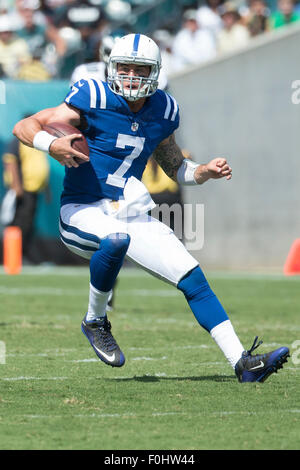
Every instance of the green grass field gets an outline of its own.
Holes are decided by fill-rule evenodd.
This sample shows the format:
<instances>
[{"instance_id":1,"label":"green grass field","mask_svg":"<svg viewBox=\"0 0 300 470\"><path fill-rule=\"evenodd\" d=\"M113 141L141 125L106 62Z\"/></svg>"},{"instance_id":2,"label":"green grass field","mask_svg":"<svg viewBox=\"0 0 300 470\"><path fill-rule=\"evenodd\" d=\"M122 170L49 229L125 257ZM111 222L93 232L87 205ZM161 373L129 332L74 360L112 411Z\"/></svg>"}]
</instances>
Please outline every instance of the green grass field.
<instances>
[{"instance_id":1,"label":"green grass field","mask_svg":"<svg viewBox=\"0 0 300 470\"><path fill-rule=\"evenodd\" d=\"M126 356L125 367L113 369L98 360L79 326L87 306L89 276L87 268L74 268L65 269L29 269L16 277L1 273L0 336L2 355L0 366L0 449L82 449L125 450L280 449L299 449L300 437L300 365L300 359L295 342L300 339L299 311L300 307L300 278L285 278L279 275L270 276L207 274L211 285L226 309L245 348L250 347L256 334L265 341L257 352L265 352L283 345L289 346L293 355L280 373L272 375L264 384L239 384L231 368L207 332L200 328L181 294L174 288L139 270L127 269L120 274L114 311L110 315L114 335Z\"/></svg>"}]
</instances>

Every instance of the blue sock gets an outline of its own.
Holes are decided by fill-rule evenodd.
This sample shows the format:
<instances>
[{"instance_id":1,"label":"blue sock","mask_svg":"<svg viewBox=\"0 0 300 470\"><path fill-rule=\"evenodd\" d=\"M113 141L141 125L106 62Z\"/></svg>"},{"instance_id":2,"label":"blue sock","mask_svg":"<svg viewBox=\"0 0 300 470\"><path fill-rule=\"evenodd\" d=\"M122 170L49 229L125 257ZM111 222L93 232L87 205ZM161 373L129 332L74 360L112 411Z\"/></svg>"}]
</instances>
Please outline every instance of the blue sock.
<instances>
[{"instance_id":1,"label":"blue sock","mask_svg":"<svg viewBox=\"0 0 300 470\"><path fill-rule=\"evenodd\" d=\"M189 305L199 324L209 332L213 328L217 325L229 319L224 309L214 293L211 289L200 267L198 266L189 273L178 283L177 288L183 292Z\"/></svg>"},{"instance_id":2,"label":"blue sock","mask_svg":"<svg viewBox=\"0 0 300 470\"><path fill-rule=\"evenodd\" d=\"M99 249L93 255L90 261L90 281L93 287L103 292L109 292L113 287L124 260L130 241L130 235L123 233L115 233L101 240Z\"/></svg>"}]
</instances>

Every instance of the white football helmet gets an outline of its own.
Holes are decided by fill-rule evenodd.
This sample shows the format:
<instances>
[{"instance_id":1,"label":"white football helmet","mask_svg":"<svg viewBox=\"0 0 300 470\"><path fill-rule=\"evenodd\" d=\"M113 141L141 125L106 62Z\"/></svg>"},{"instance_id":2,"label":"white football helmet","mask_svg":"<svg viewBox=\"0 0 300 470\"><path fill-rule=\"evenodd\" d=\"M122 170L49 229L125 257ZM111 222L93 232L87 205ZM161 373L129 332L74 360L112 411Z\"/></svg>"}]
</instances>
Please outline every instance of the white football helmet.
<instances>
[{"instance_id":1,"label":"white football helmet","mask_svg":"<svg viewBox=\"0 0 300 470\"><path fill-rule=\"evenodd\" d=\"M108 63L108 74L107 81L110 88L114 93L122 96L129 101L135 101L141 98L148 97L156 92L158 85L158 78L161 65L161 57L159 48L155 42L150 38L141 34L129 34L120 38L115 44L111 52ZM134 64L150 66L150 73L148 77L118 75L118 64ZM125 88L123 84L124 80L130 81L130 87ZM132 82L138 83L138 87L132 87Z\"/></svg>"},{"instance_id":2,"label":"white football helmet","mask_svg":"<svg viewBox=\"0 0 300 470\"><path fill-rule=\"evenodd\" d=\"M109 57L112 49L115 43L119 38L117 35L116 37L109 35L105 35L102 39L100 43L99 50L99 54L100 60L101 60L106 64L108 63Z\"/></svg>"}]
</instances>

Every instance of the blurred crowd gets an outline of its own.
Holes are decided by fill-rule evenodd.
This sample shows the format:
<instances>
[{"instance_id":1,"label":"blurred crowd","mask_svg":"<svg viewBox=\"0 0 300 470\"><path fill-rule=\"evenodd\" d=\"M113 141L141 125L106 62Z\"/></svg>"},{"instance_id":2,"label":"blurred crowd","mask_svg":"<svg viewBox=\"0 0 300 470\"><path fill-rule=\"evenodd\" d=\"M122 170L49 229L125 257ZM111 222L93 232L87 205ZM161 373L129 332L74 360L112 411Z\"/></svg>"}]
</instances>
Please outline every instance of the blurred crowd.
<instances>
[{"instance_id":1,"label":"blurred crowd","mask_svg":"<svg viewBox=\"0 0 300 470\"><path fill-rule=\"evenodd\" d=\"M81 64L101 62L105 63L113 43L120 36L136 30L135 17L133 13L139 8L156 4L154 0L0 0L0 77L32 81L48 80L54 78L70 79L73 71ZM162 61L164 72L167 77L192 65L196 65L212 59L221 54L233 51L248 44L251 38L300 20L300 8L291 0L257 0L236 0L236 2L220 0L181 1L180 20L166 27L164 22L160 25L155 24L153 31L146 31L160 46L162 53Z\"/></svg>"}]
</instances>

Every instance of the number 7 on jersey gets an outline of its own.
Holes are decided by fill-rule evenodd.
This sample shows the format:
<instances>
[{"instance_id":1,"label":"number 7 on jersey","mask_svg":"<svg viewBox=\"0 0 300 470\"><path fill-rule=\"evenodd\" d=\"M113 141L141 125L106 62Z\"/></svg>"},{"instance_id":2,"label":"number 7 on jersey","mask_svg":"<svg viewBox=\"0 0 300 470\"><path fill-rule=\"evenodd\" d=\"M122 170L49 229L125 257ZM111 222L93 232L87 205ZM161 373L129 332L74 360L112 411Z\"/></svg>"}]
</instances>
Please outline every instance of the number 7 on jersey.
<instances>
[{"instance_id":1,"label":"number 7 on jersey","mask_svg":"<svg viewBox=\"0 0 300 470\"><path fill-rule=\"evenodd\" d=\"M126 157L118 168L113 174L109 174L106 181L107 184L121 188L124 188L126 182L126 178L124 178L124 175L130 167L135 159L140 155L143 150L144 146L145 138L143 137L134 136L123 134L118 134L116 143L116 147L124 149L126 146L133 147L132 152Z\"/></svg>"}]
</instances>

